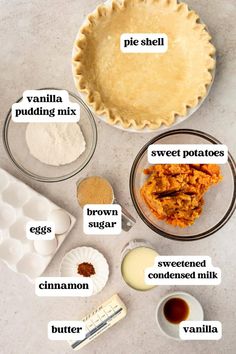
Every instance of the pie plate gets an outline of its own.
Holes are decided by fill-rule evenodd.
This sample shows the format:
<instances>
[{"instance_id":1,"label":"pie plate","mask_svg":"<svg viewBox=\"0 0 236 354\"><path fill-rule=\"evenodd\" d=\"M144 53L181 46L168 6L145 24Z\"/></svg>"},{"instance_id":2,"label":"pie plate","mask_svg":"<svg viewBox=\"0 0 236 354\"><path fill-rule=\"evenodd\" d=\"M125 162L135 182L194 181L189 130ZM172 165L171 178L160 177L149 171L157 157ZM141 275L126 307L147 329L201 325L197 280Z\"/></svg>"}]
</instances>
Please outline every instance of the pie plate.
<instances>
[{"instance_id":1,"label":"pie plate","mask_svg":"<svg viewBox=\"0 0 236 354\"><path fill-rule=\"evenodd\" d=\"M206 92L205 96L199 99L198 103L195 107L191 108L187 108L187 114L184 116L175 115L175 122L169 126L162 123L160 127L155 129L151 129L147 127L142 129L138 129L132 126L128 127L127 128L123 127L121 123L111 124L107 121L106 115L102 114L98 114L90 104L89 107L93 114L109 125L112 125L116 128L121 130L126 131L133 133L148 133L161 132L177 126L179 124L192 116L200 107L203 103L207 96L208 96L214 81L215 75L216 66L215 64L214 69L210 70L212 76L212 80L210 84L206 88ZM82 92L78 92L84 103L88 105L87 99L86 97L86 93ZM104 6L110 7L112 0L108 0L104 2ZM207 27L201 19L198 22L205 25L207 31L209 32ZM74 57L75 53L75 48L73 48L72 57ZM212 58L216 61L216 56L212 54ZM86 16L82 25L83 27L86 22ZM77 42L79 34L78 32L76 39ZM74 81L76 85L75 76Z\"/></svg>"}]
</instances>

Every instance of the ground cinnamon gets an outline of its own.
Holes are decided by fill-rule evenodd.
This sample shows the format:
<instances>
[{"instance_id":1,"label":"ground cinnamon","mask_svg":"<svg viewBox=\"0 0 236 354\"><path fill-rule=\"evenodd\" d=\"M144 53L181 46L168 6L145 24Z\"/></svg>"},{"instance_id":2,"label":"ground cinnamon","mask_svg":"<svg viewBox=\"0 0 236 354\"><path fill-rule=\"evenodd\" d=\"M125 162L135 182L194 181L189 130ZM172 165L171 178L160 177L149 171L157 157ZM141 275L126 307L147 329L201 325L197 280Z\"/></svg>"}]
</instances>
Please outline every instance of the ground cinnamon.
<instances>
[{"instance_id":1,"label":"ground cinnamon","mask_svg":"<svg viewBox=\"0 0 236 354\"><path fill-rule=\"evenodd\" d=\"M95 270L92 264L90 263L84 262L78 265L77 273L85 277L90 277L90 276L95 274Z\"/></svg>"}]
</instances>

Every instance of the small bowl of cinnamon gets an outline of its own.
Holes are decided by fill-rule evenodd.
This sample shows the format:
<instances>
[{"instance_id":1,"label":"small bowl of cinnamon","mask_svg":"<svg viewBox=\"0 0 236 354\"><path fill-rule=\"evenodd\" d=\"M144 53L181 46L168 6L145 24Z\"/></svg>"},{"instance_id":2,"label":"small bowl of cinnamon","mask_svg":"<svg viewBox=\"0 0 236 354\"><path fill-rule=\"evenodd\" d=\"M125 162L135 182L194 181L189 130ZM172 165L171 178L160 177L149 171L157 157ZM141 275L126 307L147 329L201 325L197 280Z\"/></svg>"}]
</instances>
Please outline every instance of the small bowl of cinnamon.
<instances>
[{"instance_id":1,"label":"small bowl of cinnamon","mask_svg":"<svg viewBox=\"0 0 236 354\"><path fill-rule=\"evenodd\" d=\"M60 276L65 277L80 277L91 278L93 282L93 295L94 295L101 291L105 286L107 282L109 275L109 266L104 256L97 250L91 247L84 247L78 247L68 252L63 258L60 265Z\"/></svg>"}]
</instances>

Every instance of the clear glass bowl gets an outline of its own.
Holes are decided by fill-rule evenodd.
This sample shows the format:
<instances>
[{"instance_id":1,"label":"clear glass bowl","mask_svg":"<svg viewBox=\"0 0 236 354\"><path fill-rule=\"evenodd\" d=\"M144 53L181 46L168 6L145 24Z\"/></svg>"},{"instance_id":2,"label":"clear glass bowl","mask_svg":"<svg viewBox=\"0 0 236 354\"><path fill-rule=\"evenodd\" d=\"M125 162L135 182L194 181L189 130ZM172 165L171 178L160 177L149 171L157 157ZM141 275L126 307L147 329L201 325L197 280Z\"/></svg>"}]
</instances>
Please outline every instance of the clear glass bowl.
<instances>
[{"instance_id":1,"label":"clear glass bowl","mask_svg":"<svg viewBox=\"0 0 236 354\"><path fill-rule=\"evenodd\" d=\"M236 166L230 152L228 158L228 163L220 165L223 179L219 184L208 190L204 197L203 212L193 225L185 228L175 227L157 219L145 203L140 193L140 190L147 176L142 171L150 165L147 159L147 149L150 144L221 144L218 140L207 134L200 131L184 129L170 131L162 134L148 142L140 151L134 161L130 175L130 191L132 200L137 211L142 220L154 231L158 234L171 239L178 240L188 241L200 239L209 236L219 230L227 223L235 210L236 204Z\"/></svg>"},{"instance_id":2,"label":"clear glass bowl","mask_svg":"<svg viewBox=\"0 0 236 354\"><path fill-rule=\"evenodd\" d=\"M82 155L72 163L61 166L51 166L43 163L36 159L30 154L25 137L25 131L28 123L15 123L11 118L11 109L9 110L4 124L3 133L3 140L5 148L11 160L19 170L32 179L42 182L57 182L65 180L72 177L78 173L88 164L94 153L97 143L97 130L95 121L93 115L81 98L70 92L69 93L69 97L71 102L79 103L81 111L79 125L83 133L86 143L86 148ZM17 101L18 102L22 101L22 97Z\"/></svg>"},{"instance_id":3,"label":"clear glass bowl","mask_svg":"<svg viewBox=\"0 0 236 354\"><path fill-rule=\"evenodd\" d=\"M137 279L140 286L140 282L145 284L144 279L145 274L144 272L140 274L140 269L139 265L142 264L143 267L143 265L147 265L147 266L144 268L155 265L153 260L153 264L149 264L148 266L149 261L146 254L144 257L144 259L140 259L141 255L139 253L138 262L140 264L133 263L132 269L129 269L127 265L126 269L126 273L125 275L124 264L126 257L131 252L136 249L139 248L147 249L151 249L156 256L158 256L158 254L154 247L148 241L140 239L135 239L130 241L124 246L124 247L121 253L121 274L124 281L128 286L135 290L140 291L147 291L152 289L156 287L157 286L149 286L142 284L141 288L133 285L138 282L137 281ZM154 258L152 253L151 255L149 255L150 259ZM133 276L134 278L135 276L136 281L134 282ZM129 267L131 267L131 265L129 262ZM137 255L135 258L137 259Z\"/></svg>"}]
</instances>

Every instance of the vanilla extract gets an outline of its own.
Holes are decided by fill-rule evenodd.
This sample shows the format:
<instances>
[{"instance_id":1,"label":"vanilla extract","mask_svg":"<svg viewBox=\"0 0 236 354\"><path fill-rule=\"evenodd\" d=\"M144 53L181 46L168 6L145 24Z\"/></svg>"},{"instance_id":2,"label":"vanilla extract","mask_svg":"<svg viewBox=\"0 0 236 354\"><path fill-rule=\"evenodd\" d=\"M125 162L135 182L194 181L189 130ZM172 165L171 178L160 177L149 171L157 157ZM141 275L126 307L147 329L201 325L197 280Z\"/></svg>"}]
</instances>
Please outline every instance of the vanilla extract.
<instances>
[{"instance_id":1,"label":"vanilla extract","mask_svg":"<svg viewBox=\"0 0 236 354\"><path fill-rule=\"evenodd\" d=\"M171 298L165 303L163 311L166 318L169 322L174 324L178 324L183 321L185 321L188 317L190 312L189 307L187 303L184 299L176 297L177 298Z\"/></svg>"}]
</instances>

